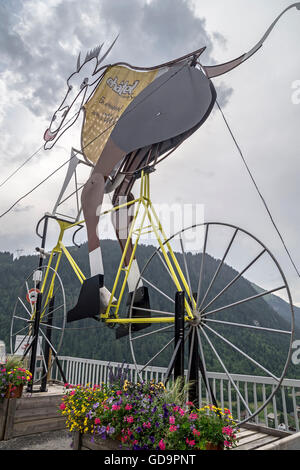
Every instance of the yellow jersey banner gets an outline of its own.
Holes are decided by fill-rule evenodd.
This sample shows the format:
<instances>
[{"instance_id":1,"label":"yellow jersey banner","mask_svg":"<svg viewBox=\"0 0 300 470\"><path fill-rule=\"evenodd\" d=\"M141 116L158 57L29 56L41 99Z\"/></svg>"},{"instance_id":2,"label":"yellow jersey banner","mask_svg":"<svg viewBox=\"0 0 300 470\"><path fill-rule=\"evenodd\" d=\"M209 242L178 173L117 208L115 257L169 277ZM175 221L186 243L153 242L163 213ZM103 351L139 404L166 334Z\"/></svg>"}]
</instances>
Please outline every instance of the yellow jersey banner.
<instances>
[{"instance_id":1,"label":"yellow jersey banner","mask_svg":"<svg viewBox=\"0 0 300 470\"><path fill-rule=\"evenodd\" d=\"M108 139L116 124L128 106L136 96L146 88L156 77L158 70L143 72L135 71L123 66L115 66L108 69L90 100L84 106L85 116L82 133L82 146L85 157L91 162L96 164L106 144Z\"/></svg>"}]
</instances>

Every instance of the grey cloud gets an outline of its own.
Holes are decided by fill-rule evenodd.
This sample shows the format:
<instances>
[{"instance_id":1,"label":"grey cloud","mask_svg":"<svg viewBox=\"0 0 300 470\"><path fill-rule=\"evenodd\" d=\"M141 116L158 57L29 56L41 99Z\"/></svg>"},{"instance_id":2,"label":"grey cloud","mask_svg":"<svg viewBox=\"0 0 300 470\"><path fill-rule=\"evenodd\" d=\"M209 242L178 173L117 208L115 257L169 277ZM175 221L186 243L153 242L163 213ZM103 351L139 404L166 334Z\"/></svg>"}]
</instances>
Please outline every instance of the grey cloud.
<instances>
[{"instance_id":1,"label":"grey cloud","mask_svg":"<svg viewBox=\"0 0 300 470\"><path fill-rule=\"evenodd\" d=\"M106 40L106 48L118 32L120 37L107 61L127 60L136 65L155 65L165 60L169 60L203 46L208 46L204 56L206 64L212 61L213 39L206 31L205 19L197 17L189 0L166 0L162 1L155 0L147 4L145 0L121 0L114 2L107 0L90 0L83 3L77 0L63 1L51 8L42 22L35 14L34 8L29 11L25 2L14 0L9 4L3 2L0 6L1 23L0 32L0 39L2 46L0 53L0 63L4 63L8 69L18 74L18 83L10 82L8 86L11 92L15 89L23 94L23 104L36 115L45 117L55 109L64 93L67 78L74 71L78 49L71 54L69 49L62 46L75 44L82 49L82 56L91 48ZM18 31L21 18L26 24L26 34L24 38ZM221 86L221 97L226 96L226 104L232 90Z\"/></svg>"}]
</instances>

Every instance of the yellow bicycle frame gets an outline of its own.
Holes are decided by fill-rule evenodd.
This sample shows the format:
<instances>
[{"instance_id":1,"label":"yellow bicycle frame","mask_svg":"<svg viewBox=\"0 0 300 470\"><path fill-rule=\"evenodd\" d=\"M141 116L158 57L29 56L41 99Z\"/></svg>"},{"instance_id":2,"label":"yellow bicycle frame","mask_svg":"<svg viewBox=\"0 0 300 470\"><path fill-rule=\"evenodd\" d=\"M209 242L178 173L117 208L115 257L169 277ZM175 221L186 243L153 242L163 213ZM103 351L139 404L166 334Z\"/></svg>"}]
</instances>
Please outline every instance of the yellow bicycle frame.
<instances>
[{"instance_id":1,"label":"yellow bicycle frame","mask_svg":"<svg viewBox=\"0 0 300 470\"><path fill-rule=\"evenodd\" d=\"M117 271L108 306L105 313L100 315L100 319L108 324L135 323L170 323L174 322L174 317L129 318L125 318L126 315L119 316L119 311L126 285L128 276L136 251L141 236L146 233L153 232L158 242L161 253L166 263L175 286L178 291L185 291L187 295L185 301L186 319L192 320L194 318L193 311L196 306L196 303L189 289L189 285L172 249L151 201L150 196L150 181L149 174L142 171L141 176L140 193L138 198L131 201L112 208L100 214L100 217L104 215L132 205L136 204L136 208L120 263ZM53 293L53 288L55 279L55 275L58 270L62 255L65 255L81 284L87 279L67 249L62 242L65 231L80 225L84 223L84 220L73 223L61 219L55 218L61 228L56 246L51 251L41 289L42 294L56 253L58 256L54 268L54 272L44 305L46 306ZM125 258L131 243L133 248L128 266L124 267ZM121 286L119 295L116 302L113 301L119 284ZM121 281L121 274L125 272L125 277ZM141 222L138 224L138 218L141 213Z\"/></svg>"}]
</instances>

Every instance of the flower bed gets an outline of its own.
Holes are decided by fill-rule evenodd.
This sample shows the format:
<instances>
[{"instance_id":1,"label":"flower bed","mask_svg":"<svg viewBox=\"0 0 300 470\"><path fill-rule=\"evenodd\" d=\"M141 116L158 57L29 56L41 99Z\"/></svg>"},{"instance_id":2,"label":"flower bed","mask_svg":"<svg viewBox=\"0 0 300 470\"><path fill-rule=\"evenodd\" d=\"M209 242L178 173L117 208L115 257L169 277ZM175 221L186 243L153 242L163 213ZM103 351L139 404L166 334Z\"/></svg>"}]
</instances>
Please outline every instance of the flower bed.
<instances>
[{"instance_id":1,"label":"flower bed","mask_svg":"<svg viewBox=\"0 0 300 470\"><path fill-rule=\"evenodd\" d=\"M86 386L67 387L60 406L60 411L66 419L66 426L71 431L76 431L85 436L90 436L91 441L111 438L119 441L121 449L142 450L205 450L209 448L223 448L228 449L237 445L237 429L229 410L217 408L211 405L198 409L190 402L183 402L178 399L168 400L171 396L162 383L157 384L153 382L133 384L126 380L121 384L104 385L94 387Z\"/></svg>"}]
</instances>

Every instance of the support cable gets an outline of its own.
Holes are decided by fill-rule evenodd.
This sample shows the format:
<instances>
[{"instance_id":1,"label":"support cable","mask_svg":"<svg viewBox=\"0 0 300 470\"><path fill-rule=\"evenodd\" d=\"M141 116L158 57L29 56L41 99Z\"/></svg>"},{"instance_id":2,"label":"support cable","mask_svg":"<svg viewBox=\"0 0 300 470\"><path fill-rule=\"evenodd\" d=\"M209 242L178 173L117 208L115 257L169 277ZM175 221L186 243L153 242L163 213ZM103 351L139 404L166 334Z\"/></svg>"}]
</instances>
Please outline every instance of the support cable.
<instances>
[{"instance_id":1,"label":"support cable","mask_svg":"<svg viewBox=\"0 0 300 470\"><path fill-rule=\"evenodd\" d=\"M300 278L300 273L295 263L282 235L277 225L265 199L247 163L243 153L235 137L227 119L224 114L224 113L219 104L217 100L216 102L217 106L220 112L228 130L241 157L243 162L250 177L261 200L268 214L272 224L274 227L277 233L288 256L299 278Z\"/></svg>"}]
</instances>

